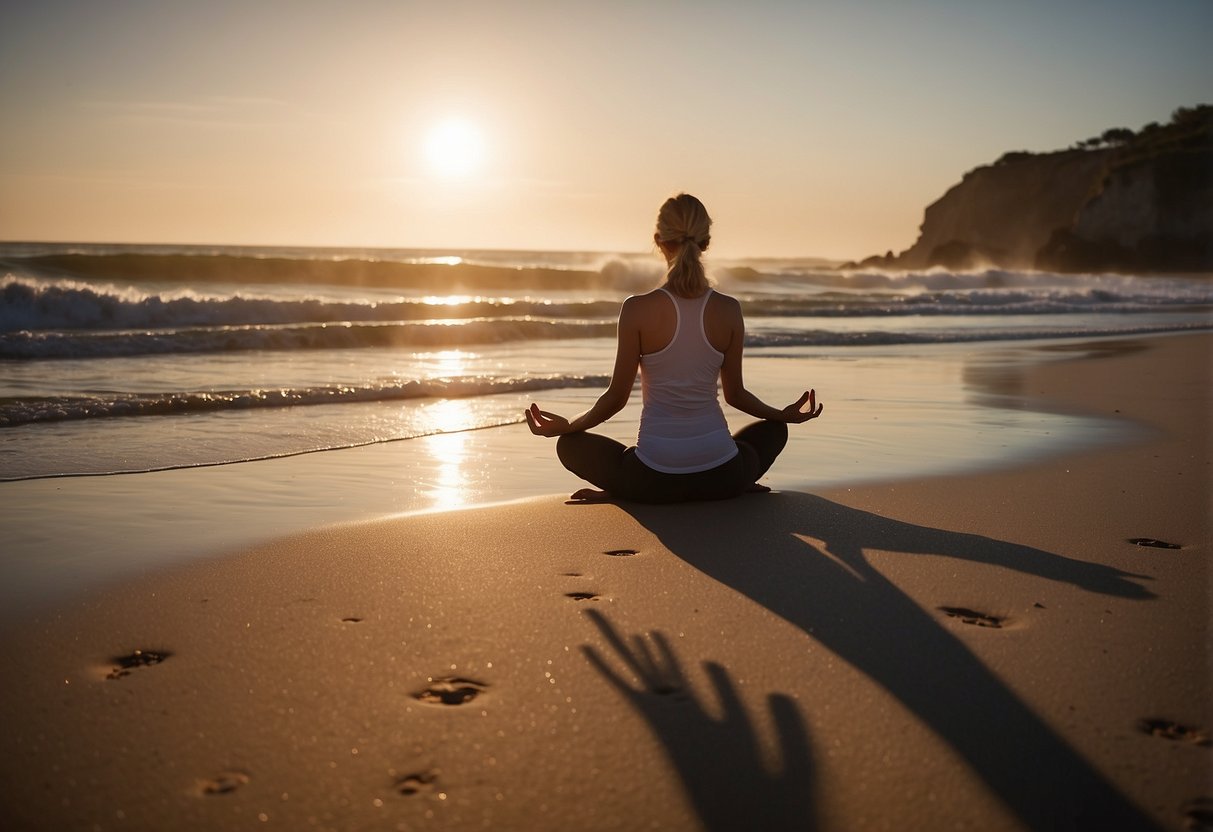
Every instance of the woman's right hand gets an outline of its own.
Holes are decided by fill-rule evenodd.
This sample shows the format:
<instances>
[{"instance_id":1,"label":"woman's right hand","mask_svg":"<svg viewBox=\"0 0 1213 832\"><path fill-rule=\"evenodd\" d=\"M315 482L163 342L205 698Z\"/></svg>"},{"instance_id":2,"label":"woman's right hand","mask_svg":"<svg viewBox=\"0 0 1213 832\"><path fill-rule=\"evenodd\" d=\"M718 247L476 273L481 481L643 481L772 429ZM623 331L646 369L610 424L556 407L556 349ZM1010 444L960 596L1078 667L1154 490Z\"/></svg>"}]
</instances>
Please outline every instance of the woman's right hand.
<instances>
[{"instance_id":1,"label":"woman's right hand","mask_svg":"<svg viewBox=\"0 0 1213 832\"><path fill-rule=\"evenodd\" d=\"M794 424L802 423L820 416L824 406L816 403L815 390L811 389L801 395L796 402L785 407L781 412L785 421ZM803 409L807 403L807 410Z\"/></svg>"},{"instance_id":2,"label":"woman's right hand","mask_svg":"<svg viewBox=\"0 0 1213 832\"><path fill-rule=\"evenodd\" d=\"M529 409L524 411L526 420L532 433L538 436L554 437L571 432L569 420L556 414L540 410L537 404L532 403Z\"/></svg>"}]
</instances>

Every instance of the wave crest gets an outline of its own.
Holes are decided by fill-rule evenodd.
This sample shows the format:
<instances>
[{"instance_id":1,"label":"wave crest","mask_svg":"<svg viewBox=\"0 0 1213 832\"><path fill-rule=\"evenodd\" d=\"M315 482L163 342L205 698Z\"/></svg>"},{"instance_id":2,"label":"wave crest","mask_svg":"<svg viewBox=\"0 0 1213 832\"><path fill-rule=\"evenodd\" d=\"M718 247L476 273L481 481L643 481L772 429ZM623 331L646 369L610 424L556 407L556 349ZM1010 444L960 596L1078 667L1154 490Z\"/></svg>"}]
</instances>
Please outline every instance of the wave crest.
<instances>
[{"instance_id":1,"label":"wave crest","mask_svg":"<svg viewBox=\"0 0 1213 832\"><path fill-rule=\"evenodd\" d=\"M245 285L256 284L270 285L293 284L412 289L424 291L515 291L522 287L538 290L596 289L613 290L627 287L651 274L642 263L614 257L598 268L527 264L497 264L464 260L460 257L399 260L352 257L335 258L243 255L224 253L92 253L70 252L11 257L8 262L23 271L41 276L122 282L175 282L194 286L218 283Z\"/></svg>"},{"instance_id":2,"label":"wave crest","mask_svg":"<svg viewBox=\"0 0 1213 832\"><path fill-rule=\"evenodd\" d=\"M326 323L280 326L265 325L212 327L158 331L14 332L0 334L0 359L39 359L92 358L263 350L359 349L381 347L445 348L459 346L496 344L532 340L573 339L611 336L614 331L614 323L595 321L522 318L423 321L400 323Z\"/></svg>"},{"instance_id":3,"label":"wave crest","mask_svg":"<svg viewBox=\"0 0 1213 832\"><path fill-rule=\"evenodd\" d=\"M609 377L596 375L574 376L561 375L518 378L459 377L408 381L391 380L354 386L340 385L318 387L195 392L141 393L33 398L0 404L0 427L13 427L28 424L117 417L136 417L207 413L226 411L435 398L465 398L498 394L572 388L603 387L609 382Z\"/></svg>"},{"instance_id":4,"label":"wave crest","mask_svg":"<svg viewBox=\"0 0 1213 832\"><path fill-rule=\"evenodd\" d=\"M343 300L315 297L279 298L253 294L216 295L187 290L158 292L114 285L94 284L68 279L38 279L9 275L0 280L0 332L59 330L117 330L121 329L352 322L383 322L533 316L556 318L610 318L619 310L617 300L555 301L501 298L474 298L452 303L436 303L431 299Z\"/></svg>"}]
</instances>

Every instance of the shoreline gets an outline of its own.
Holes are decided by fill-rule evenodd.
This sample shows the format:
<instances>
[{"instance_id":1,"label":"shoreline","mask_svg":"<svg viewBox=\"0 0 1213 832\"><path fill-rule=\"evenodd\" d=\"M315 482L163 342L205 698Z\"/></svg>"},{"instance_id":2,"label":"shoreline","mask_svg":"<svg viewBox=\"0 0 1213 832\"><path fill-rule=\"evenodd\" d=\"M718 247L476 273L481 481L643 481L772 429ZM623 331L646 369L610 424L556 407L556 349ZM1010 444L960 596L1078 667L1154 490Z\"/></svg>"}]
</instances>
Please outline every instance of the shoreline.
<instances>
[{"instance_id":1,"label":"shoreline","mask_svg":"<svg viewBox=\"0 0 1213 832\"><path fill-rule=\"evenodd\" d=\"M0 627L96 587L111 585L201 558L214 557L309 528L426 511L459 509L575 490L579 482L560 466L549 444L516 427L456 433L245 463L93 477L57 477L0 483L0 525L9 530L4 578L0 585ZM809 351L804 358L805 383L829 391L827 419L792 433L792 441L764 482L775 489L815 491L844 484L915 480L951 469L972 472L1018 465L1074 446L1098 446L1131 438L1143 429L1127 422L1056 408L1025 396L1028 367L1055 361L1055 350L1100 351L1124 339L967 347L940 346L926 351L878 348L855 352ZM752 356L750 383L762 396L786 393L789 358ZM633 441L640 405L635 400L602 431L626 443ZM561 413L588 408L597 392L582 390L540 401ZM748 420L733 412L730 425L739 429ZM165 546L166 529L171 527L172 545ZM518 398L518 412L531 399Z\"/></svg>"},{"instance_id":2,"label":"shoreline","mask_svg":"<svg viewBox=\"0 0 1213 832\"><path fill-rule=\"evenodd\" d=\"M863 361L875 355L879 359L910 356L940 359L950 353L961 354L960 362L977 357L987 361L998 353L1021 354L1015 363L1020 367L1053 361L1049 353L1076 352L1103 352L1109 344L1213 333L1212 324L1188 329L1149 329L1137 332L1094 332L1080 336L1053 337L1021 336L970 341L874 344L847 347L751 348L747 358L754 366L771 361L771 356L784 353L809 362ZM390 446L400 442L423 441L436 436L448 436L510 428L526 422L520 418L383 438L369 438L345 443L260 452L242 458L229 451L219 452L212 458L109 468L80 466L70 469L0 476L0 486L11 483L152 474L280 461L297 457ZM518 393L502 393L479 397L486 400L528 402L535 398L552 398L578 404L595 400L600 387L543 389ZM1000 395L1013 394L1015 389L1003 389L1001 380L976 375L963 381L982 397L992 400L984 406L997 408ZM639 410L631 406L604 427L615 432L621 424L634 429ZM1042 412L1064 412L1050 407L1046 400L1010 403L1010 409L1025 409L1025 404ZM310 409L309 404L268 408L256 412L276 415ZM459 404L477 397L456 396L447 400L436 396L432 401ZM112 417L93 424L130 423L133 417ZM392 404L399 402L371 402L358 406ZM81 421L67 419L66 424L77 426ZM770 375L760 367L754 375ZM743 418L726 407L726 413ZM349 406L340 403L330 409Z\"/></svg>"},{"instance_id":3,"label":"shoreline","mask_svg":"<svg viewBox=\"0 0 1213 832\"><path fill-rule=\"evenodd\" d=\"M328 527L126 582L0 631L0 650L11 677L0 702L11 717L0 794L7 828L214 828L222 826L353 829L636 828L638 819L672 828L1061 828L1177 828L1208 811L1210 704L1210 334L1144 339L1082 359L1038 364L1023 378L1023 394L1148 426L1132 441L1052 456L1007 469L741 498L730 503L663 507L564 504L560 497ZM1133 545L1130 537L1177 543L1176 550Z\"/></svg>"}]
</instances>

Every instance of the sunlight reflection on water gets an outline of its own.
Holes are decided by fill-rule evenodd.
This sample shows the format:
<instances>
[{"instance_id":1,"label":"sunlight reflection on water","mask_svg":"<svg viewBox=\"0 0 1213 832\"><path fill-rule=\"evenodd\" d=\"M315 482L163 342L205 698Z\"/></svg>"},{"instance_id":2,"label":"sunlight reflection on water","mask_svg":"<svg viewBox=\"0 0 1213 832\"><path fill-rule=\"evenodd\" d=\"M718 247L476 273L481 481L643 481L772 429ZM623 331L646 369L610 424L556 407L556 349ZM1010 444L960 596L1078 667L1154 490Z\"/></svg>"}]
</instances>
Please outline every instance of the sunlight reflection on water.
<instances>
[{"instance_id":1,"label":"sunlight reflection on water","mask_svg":"<svg viewBox=\"0 0 1213 832\"><path fill-rule=\"evenodd\" d=\"M447 400L433 404L426 414L435 433L422 447L430 461L422 463L429 475L424 482L418 484L418 490L432 509L446 510L460 507L469 503L472 489L466 480L470 471L467 432L443 433L444 427L451 424L465 424L470 421L469 404L463 400Z\"/></svg>"}]
</instances>

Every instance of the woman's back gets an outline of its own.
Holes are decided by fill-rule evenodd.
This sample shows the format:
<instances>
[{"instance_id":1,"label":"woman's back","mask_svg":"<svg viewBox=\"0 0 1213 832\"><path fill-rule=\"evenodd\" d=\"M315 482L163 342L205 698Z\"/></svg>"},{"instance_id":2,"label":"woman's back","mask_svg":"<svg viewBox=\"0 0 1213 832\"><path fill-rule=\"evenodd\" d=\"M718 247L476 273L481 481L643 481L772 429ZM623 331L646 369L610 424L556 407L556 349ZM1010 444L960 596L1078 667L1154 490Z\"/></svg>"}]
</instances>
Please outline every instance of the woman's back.
<instances>
[{"instance_id":1,"label":"woman's back","mask_svg":"<svg viewBox=\"0 0 1213 832\"><path fill-rule=\"evenodd\" d=\"M657 352L665 348L673 338L678 320L675 306L668 299L673 293L659 288L646 294L630 298L629 303L638 304L641 319L639 348L642 356ZM709 289L706 293L708 297L702 316L704 333L712 347L722 353L726 351L733 337L741 337L736 328L741 320L739 303L731 296Z\"/></svg>"},{"instance_id":2,"label":"woman's back","mask_svg":"<svg viewBox=\"0 0 1213 832\"><path fill-rule=\"evenodd\" d=\"M714 294L710 290L696 298L682 298L662 289L645 298L650 312L640 330L642 346L640 364L643 404L636 454L643 462L656 470L668 473L690 473L709 469L728 461L737 453L718 399L718 379L724 355L712 342L707 332L705 314ZM644 349L645 341L658 348L648 353Z\"/></svg>"}]
</instances>

